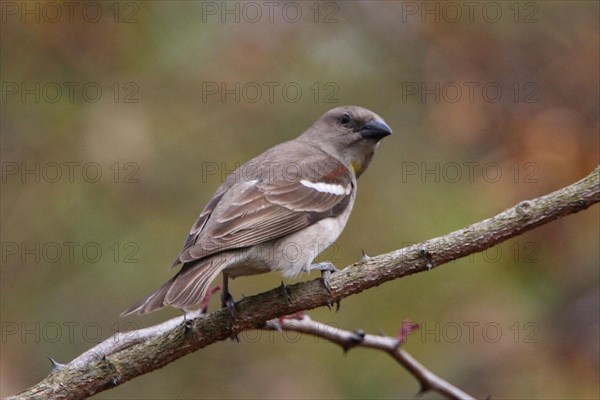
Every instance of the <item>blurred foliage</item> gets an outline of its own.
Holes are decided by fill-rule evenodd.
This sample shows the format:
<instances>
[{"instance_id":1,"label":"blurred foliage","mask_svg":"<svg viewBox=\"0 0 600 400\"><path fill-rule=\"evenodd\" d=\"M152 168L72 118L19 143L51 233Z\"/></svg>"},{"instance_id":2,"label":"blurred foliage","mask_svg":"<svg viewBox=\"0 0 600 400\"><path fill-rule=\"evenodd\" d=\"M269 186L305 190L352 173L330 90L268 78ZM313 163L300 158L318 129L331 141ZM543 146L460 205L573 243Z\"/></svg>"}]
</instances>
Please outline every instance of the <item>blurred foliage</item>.
<instances>
[{"instance_id":1,"label":"blurred foliage","mask_svg":"<svg viewBox=\"0 0 600 400\"><path fill-rule=\"evenodd\" d=\"M275 144L297 136L327 109L344 104L358 104L379 113L395 131L383 143L368 172L362 177L356 206L347 228L328 256L340 267L359 259L363 248L370 256L450 232L499 212L521 200L548 193L586 176L599 162L599 6L597 2L477 2L469 15L467 3L421 2L275 2L272 22L265 2L252 3L263 9L259 19L247 3L154 1L77 3L71 20L64 2L60 19L42 2L3 2L1 32L2 112L1 118L2 194L1 224L2 244L1 291L2 337L1 396L12 394L44 378L50 370L46 355L65 363L118 329L149 325L179 314L171 309L140 318L119 319L118 313L173 275L166 268L177 254L187 230L222 179L223 174ZM423 274L392 282L344 301L338 314L322 309L309 312L313 318L348 329L395 333L405 318L425 324L405 347L435 372L477 397L512 398L598 398L599 346L598 206L584 212L549 224L494 248ZM107 399L232 398L413 398L418 384L386 355L356 349L345 355L337 347L311 338L248 331L239 343L221 342L97 397ZM278 285L281 276L269 274L233 281L234 296L254 294ZM206 93L215 85L233 88L240 83L239 96ZM281 90L286 85L303 90L297 101ZM52 183L52 163L62 166L62 176ZM71 183L64 162L78 163ZM277 84L272 102L268 97L267 82ZM79 243L70 260L65 243ZM22 173L23 168L34 169L38 162L40 175ZM55 258L51 244L57 244L64 252ZM92 183L94 165L103 175ZM96 248L103 250L98 262L92 262ZM257 99L252 82L264 89ZM68 97L68 85L75 87L73 100ZM299 8L299 22L291 22Z\"/></svg>"}]
</instances>

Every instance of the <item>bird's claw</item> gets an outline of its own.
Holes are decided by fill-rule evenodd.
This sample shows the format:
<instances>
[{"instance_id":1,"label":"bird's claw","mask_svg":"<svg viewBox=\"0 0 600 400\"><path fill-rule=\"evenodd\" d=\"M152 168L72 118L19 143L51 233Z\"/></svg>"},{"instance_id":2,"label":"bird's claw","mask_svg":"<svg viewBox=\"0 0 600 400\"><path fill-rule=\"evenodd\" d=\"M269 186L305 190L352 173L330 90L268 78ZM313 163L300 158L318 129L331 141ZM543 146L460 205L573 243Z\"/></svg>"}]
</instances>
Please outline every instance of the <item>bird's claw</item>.
<instances>
[{"instance_id":1,"label":"bird's claw","mask_svg":"<svg viewBox=\"0 0 600 400\"><path fill-rule=\"evenodd\" d=\"M282 291L284 296L285 296L287 303L290 303L291 301L291 291L289 287L283 283L283 281L282 280L280 287L280 288Z\"/></svg>"},{"instance_id":2,"label":"bird's claw","mask_svg":"<svg viewBox=\"0 0 600 400\"><path fill-rule=\"evenodd\" d=\"M331 272L329 271L322 271L321 274L321 279L323 283L323 284L330 296L332 296L332 290L329 277L330 279Z\"/></svg>"},{"instance_id":3,"label":"bird's claw","mask_svg":"<svg viewBox=\"0 0 600 400\"><path fill-rule=\"evenodd\" d=\"M335 267L332 263L328 262L323 262L310 265L309 271L318 270L321 272L321 280L325 288L329 294L335 301L336 307L336 311L338 311L340 306L339 299L334 299L332 288L330 282L330 278L331 274L335 272L341 271ZM331 304L328 304L328 308L331 309Z\"/></svg>"},{"instance_id":4,"label":"bird's claw","mask_svg":"<svg viewBox=\"0 0 600 400\"><path fill-rule=\"evenodd\" d=\"M328 262L321 262L310 265L309 271L319 270L321 273L321 279L328 293L332 296L332 290L329 279L332 272L340 272L332 263Z\"/></svg>"},{"instance_id":5,"label":"bird's claw","mask_svg":"<svg viewBox=\"0 0 600 400\"><path fill-rule=\"evenodd\" d=\"M226 308L228 311L231 317L233 318L235 314L235 302L233 298L229 292L223 291L221 295L221 304L222 308Z\"/></svg>"}]
</instances>

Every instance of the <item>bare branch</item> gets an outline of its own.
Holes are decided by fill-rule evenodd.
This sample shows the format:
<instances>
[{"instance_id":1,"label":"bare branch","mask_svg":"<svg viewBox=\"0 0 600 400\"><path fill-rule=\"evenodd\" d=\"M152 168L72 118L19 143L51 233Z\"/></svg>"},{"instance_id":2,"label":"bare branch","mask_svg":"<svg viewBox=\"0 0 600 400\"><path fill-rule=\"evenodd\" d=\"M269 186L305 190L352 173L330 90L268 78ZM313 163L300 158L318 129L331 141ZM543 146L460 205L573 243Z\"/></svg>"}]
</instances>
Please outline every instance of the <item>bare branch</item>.
<instances>
[{"instance_id":1,"label":"bare branch","mask_svg":"<svg viewBox=\"0 0 600 400\"><path fill-rule=\"evenodd\" d=\"M145 342L173 329L183 326L182 324L187 323L192 319L204 315L200 311L193 314L189 313L184 316L176 317L159 324L146 328L124 332L117 332L109 338L72 360L68 365L76 368L83 367L89 363L112 355L137 344Z\"/></svg>"},{"instance_id":2,"label":"bare branch","mask_svg":"<svg viewBox=\"0 0 600 400\"><path fill-rule=\"evenodd\" d=\"M536 199L525 201L493 217L449 234L428 241L357 262L330 277L331 296L319 279L292 285L285 294L279 288L254 296L243 299L235 305L236 317L233 321L226 310L220 310L188 322L185 327L177 326L149 339L118 351L108 357L86 358L87 365L72 362L53 372L41 382L10 399L41 398L82 399L121 384L138 376L162 367L185 355L216 342L236 335L244 330L261 326L268 320L329 304L392 280L429 269L486 249L529 230L564 216L584 210L600 200L599 166L592 173L585 178L567 187Z\"/></svg>"},{"instance_id":3,"label":"bare branch","mask_svg":"<svg viewBox=\"0 0 600 400\"><path fill-rule=\"evenodd\" d=\"M329 325L314 321L307 315L303 315L300 319L284 318L268 321L264 329L293 331L319 337L340 345L346 351L355 347L362 347L381 350L387 353L392 357L419 381L421 388L421 392L434 391L450 399L476 399L433 373L417 361L408 353L401 348L402 340L397 338L373 335L358 331L346 331Z\"/></svg>"}]
</instances>

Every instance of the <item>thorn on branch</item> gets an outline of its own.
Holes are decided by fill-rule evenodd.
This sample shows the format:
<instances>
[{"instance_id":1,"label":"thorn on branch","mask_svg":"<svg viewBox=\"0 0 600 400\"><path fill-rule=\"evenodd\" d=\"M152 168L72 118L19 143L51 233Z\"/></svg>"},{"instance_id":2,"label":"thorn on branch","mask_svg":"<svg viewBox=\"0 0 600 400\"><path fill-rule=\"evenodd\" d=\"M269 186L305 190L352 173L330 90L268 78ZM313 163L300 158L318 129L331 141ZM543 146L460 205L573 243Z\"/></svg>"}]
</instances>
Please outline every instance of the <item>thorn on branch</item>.
<instances>
[{"instance_id":1,"label":"thorn on branch","mask_svg":"<svg viewBox=\"0 0 600 400\"><path fill-rule=\"evenodd\" d=\"M430 252L425 249L419 249L419 255L425 262L426 267L428 271L432 269L434 266L432 260L432 256Z\"/></svg>"},{"instance_id":2,"label":"thorn on branch","mask_svg":"<svg viewBox=\"0 0 600 400\"><path fill-rule=\"evenodd\" d=\"M51 357L47 357L50 361L52 366L51 369L51 373L54 373L59 371L66 366L65 365L58 362L52 358Z\"/></svg>"},{"instance_id":3,"label":"thorn on branch","mask_svg":"<svg viewBox=\"0 0 600 400\"><path fill-rule=\"evenodd\" d=\"M362 249L361 248L362 256L362 257L360 261L363 262L364 262L368 261L371 257L367 255L365 251Z\"/></svg>"},{"instance_id":4,"label":"thorn on branch","mask_svg":"<svg viewBox=\"0 0 600 400\"><path fill-rule=\"evenodd\" d=\"M400 329L396 337L398 341L398 346L402 345L401 344L406 342L406 340L411 333L418 330L420 328L420 324L418 323L414 323L407 320L402 322Z\"/></svg>"},{"instance_id":5,"label":"thorn on branch","mask_svg":"<svg viewBox=\"0 0 600 400\"><path fill-rule=\"evenodd\" d=\"M108 358L106 355L107 354L104 354L100 362L106 364L111 370L115 370L115 366L113 364Z\"/></svg>"},{"instance_id":6,"label":"thorn on branch","mask_svg":"<svg viewBox=\"0 0 600 400\"><path fill-rule=\"evenodd\" d=\"M420 397L421 396L425 394L427 392L432 390L432 388L429 384L424 382L425 381L419 381L420 385L420 388L416 395Z\"/></svg>"},{"instance_id":7,"label":"thorn on branch","mask_svg":"<svg viewBox=\"0 0 600 400\"><path fill-rule=\"evenodd\" d=\"M352 331L350 336L349 336L347 341L344 341L341 345L343 349L344 353L347 353L349 349L350 349L361 344L364 340L366 333L365 331L361 329L357 329L357 330Z\"/></svg>"},{"instance_id":8,"label":"thorn on branch","mask_svg":"<svg viewBox=\"0 0 600 400\"><path fill-rule=\"evenodd\" d=\"M522 217L527 217L530 215L531 211L531 203L528 201L522 201L517 205L516 210L517 214Z\"/></svg>"},{"instance_id":9,"label":"thorn on branch","mask_svg":"<svg viewBox=\"0 0 600 400\"><path fill-rule=\"evenodd\" d=\"M353 336L351 336L350 340L353 342L358 344L359 343L363 342L365 337L366 333L363 329L358 329L351 332L355 335Z\"/></svg>"}]
</instances>

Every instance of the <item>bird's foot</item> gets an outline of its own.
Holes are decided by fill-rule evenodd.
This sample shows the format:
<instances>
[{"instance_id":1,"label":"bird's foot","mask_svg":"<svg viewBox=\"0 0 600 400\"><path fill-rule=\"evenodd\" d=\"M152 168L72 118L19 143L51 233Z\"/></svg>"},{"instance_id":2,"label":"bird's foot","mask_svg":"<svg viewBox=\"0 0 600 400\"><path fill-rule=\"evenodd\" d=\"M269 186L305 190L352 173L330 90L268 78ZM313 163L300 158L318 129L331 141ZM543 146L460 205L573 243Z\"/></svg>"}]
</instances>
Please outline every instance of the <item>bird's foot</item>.
<instances>
[{"instance_id":1,"label":"bird's foot","mask_svg":"<svg viewBox=\"0 0 600 400\"><path fill-rule=\"evenodd\" d=\"M235 302L232 296L228 291L224 290L223 290L221 294L221 304L222 308L226 308L228 311L231 317L233 318L235 314Z\"/></svg>"},{"instance_id":2,"label":"bird's foot","mask_svg":"<svg viewBox=\"0 0 600 400\"><path fill-rule=\"evenodd\" d=\"M283 281L282 280L280 287L286 299L287 303L290 303L291 301L291 291L289 287L283 283Z\"/></svg>"},{"instance_id":3,"label":"bird's foot","mask_svg":"<svg viewBox=\"0 0 600 400\"><path fill-rule=\"evenodd\" d=\"M317 270L321 272L321 279L325 287L329 294L333 297L330 282L329 280L331 273L340 271L331 263L329 262L321 262L319 263L311 264L308 269L309 273L311 271Z\"/></svg>"},{"instance_id":4,"label":"bird's foot","mask_svg":"<svg viewBox=\"0 0 600 400\"><path fill-rule=\"evenodd\" d=\"M228 285L229 277L227 273L223 272L223 285L221 295L221 307L227 309L233 320L235 313L235 302L233 298L228 289Z\"/></svg>"}]
</instances>

